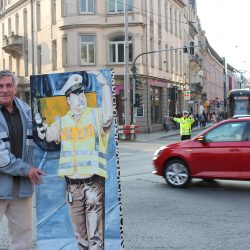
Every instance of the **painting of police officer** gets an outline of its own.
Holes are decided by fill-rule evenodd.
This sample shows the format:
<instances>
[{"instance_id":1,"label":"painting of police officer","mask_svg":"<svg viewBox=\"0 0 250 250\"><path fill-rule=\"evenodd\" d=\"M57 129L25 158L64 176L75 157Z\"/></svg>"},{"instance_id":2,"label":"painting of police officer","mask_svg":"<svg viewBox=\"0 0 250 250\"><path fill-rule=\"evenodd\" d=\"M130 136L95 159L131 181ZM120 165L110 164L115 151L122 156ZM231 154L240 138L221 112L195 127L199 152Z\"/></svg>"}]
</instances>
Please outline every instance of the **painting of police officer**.
<instances>
[{"instance_id":1,"label":"painting of police officer","mask_svg":"<svg viewBox=\"0 0 250 250\"><path fill-rule=\"evenodd\" d=\"M37 249L68 249L94 249L121 249L121 222L120 191L118 187L119 177L115 131L116 123L114 93L113 73L109 68L87 72L81 71L31 76L31 90L33 121L33 133L35 144L35 162L39 169L43 170L46 174L41 185L36 190L36 207Z\"/></svg>"}]
</instances>

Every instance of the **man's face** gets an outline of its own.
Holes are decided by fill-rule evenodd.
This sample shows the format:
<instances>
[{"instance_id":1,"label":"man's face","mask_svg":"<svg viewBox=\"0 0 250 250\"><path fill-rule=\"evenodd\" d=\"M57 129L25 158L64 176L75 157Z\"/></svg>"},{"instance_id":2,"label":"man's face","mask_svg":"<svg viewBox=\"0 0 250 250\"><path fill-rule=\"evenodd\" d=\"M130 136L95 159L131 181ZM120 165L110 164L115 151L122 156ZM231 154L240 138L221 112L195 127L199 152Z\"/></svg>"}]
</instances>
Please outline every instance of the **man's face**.
<instances>
[{"instance_id":1,"label":"man's face","mask_svg":"<svg viewBox=\"0 0 250 250\"><path fill-rule=\"evenodd\" d=\"M13 99L17 91L12 80L12 77L10 76L5 76L0 79L0 105L6 106L11 106L13 102Z\"/></svg>"},{"instance_id":2,"label":"man's face","mask_svg":"<svg viewBox=\"0 0 250 250\"><path fill-rule=\"evenodd\" d=\"M83 112L84 108L87 106L87 102L86 97L84 93L85 92L81 92L76 94L74 93L69 93L71 94L67 97L67 101L70 107L70 109L73 113L76 112L76 113Z\"/></svg>"}]
</instances>

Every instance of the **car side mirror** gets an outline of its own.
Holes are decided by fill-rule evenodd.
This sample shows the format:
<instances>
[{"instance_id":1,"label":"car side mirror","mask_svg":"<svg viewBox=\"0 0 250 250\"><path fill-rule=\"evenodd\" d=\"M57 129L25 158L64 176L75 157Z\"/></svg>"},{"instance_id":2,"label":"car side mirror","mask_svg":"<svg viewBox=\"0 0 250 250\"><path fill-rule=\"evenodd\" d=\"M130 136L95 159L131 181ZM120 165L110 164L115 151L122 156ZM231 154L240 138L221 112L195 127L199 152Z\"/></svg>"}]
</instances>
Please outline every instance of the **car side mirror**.
<instances>
[{"instance_id":1,"label":"car side mirror","mask_svg":"<svg viewBox=\"0 0 250 250\"><path fill-rule=\"evenodd\" d=\"M201 142L206 142L205 136L202 135L198 137L197 136L196 141Z\"/></svg>"}]
</instances>

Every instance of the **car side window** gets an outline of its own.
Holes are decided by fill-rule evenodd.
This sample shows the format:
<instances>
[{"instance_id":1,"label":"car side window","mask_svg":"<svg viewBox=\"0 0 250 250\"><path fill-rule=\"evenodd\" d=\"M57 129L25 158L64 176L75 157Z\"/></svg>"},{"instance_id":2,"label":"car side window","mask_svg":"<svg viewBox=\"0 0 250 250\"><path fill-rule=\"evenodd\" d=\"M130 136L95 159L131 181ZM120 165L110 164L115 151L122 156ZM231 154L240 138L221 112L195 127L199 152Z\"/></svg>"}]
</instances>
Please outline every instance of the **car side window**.
<instances>
[{"instance_id":1,"label":"car side window","mask_svg":"<svg viewBox=\"0 0 250 250\"><path fill-rule=\"evenodd\" d=\"M206 134L205 138L207 142L232 142L242 141L243 139L243 134L245 130L247 123L248 122L241 122L237 121L235 122L227 123L220 125L222 126L217 127L210 131Z\"/></svg>"},{"instance_id":2,"label":"car side window","mask_svg":"<svg viewBox=\"0 0 250 250\"><path fill-rule=\"evenodd\" d=\"M247 126L243 135L243 141L250 141L250 122L248 122Z\"/></svg>"}]
</instances>

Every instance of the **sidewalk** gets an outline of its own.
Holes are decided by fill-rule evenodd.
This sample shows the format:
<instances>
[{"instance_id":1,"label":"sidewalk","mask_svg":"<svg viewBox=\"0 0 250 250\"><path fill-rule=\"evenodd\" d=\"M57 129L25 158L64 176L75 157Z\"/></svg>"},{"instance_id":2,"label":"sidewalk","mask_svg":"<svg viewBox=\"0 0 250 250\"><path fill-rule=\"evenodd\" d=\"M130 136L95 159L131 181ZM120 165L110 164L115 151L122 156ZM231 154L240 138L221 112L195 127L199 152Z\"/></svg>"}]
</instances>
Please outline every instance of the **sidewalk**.
<instances>
[{"instance_id":1,"label":"sidewalk","mask_svg":"<svg viewBox=\"0 0 250 250\"><path fill-rule=\"evenodd\" d=\"M167 132L163 131L159 131L150 133L138 133L136 136L136 141L150 141L155 140L166 137L174 135L178 135L180 134L180 130L178 129L172 129ZM202 131L209 127L213 125L213 123L209 123L204 127L194 127L192 131Z\"/></svg>"}]
</instances>

